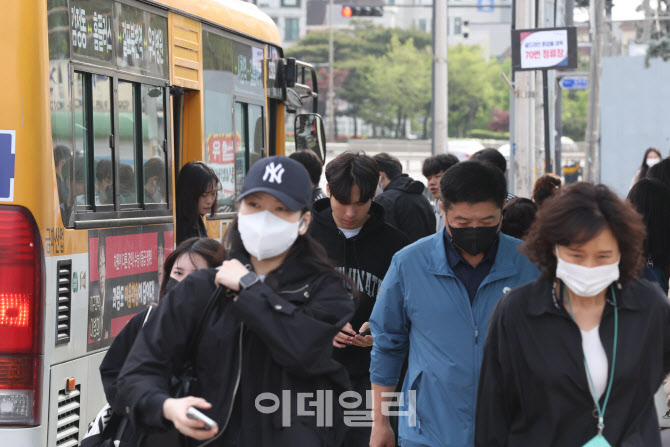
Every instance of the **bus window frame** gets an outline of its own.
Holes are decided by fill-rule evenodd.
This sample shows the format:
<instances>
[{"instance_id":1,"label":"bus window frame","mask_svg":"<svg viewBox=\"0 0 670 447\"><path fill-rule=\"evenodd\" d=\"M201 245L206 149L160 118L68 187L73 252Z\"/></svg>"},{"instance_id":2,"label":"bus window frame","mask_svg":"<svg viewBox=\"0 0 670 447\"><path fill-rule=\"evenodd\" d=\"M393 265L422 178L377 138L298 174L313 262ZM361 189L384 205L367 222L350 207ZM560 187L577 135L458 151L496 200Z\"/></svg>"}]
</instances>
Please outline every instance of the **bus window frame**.
<instances>
[{"instance_id":1,"label":"bus window frame","mask_svg":"<svg viewBox=\"0 0 670 447\"><path fill-rule=\"evenodd\" d=\"M232 115L233 132L235 132L238 117L235 112L235 106L238 102L244 106L253 105L262 107L263 118L262 121L264 126L263 130L264 158L269 155L268 142L267 116L267 103L255 97L242 94L237 94L233 92L232 97ZM246 134L244 139L245 143L245 174L244 172L245 179L250 167L249 163L250 159L249 136L250 132L248 118L248 107L243 107L245 116L243 118L245 122L244 130ZM208 221L212 220L233 219L237 214L237 212L226 212L220 213L216 212L213 216L207 215L206 218ZM235 197L234 202L238 201ZM234 151L237 152L237 146Z\"/></svg>"},{"instance_id":2,"label":"bus window frame","mask_svg":"<svg viewBox=\"0 0 670 447\"><path fill-rule=\"evenodd\" d=\"M267 42L254 40L230 30L222 28L211 23L201 19L203 40L205 31L230 40L263 50L263 69L267 71ZM251 95L246 92L240 92L235 89L234 81L230 89L231 94L232 112L232 128L235 133L236 119L234 111L236 102L261 106L263 109L264 118L267 117L268 107L267 86L264 72L263 79L263 93L258 95ZM238 212L217 212L212 216L206 215L206 221L229 220L235 218ZM264 130L263 134L265 155L269 155L269 145L268 136L270 132L267 119L264 119ZM245 165L248 165L249 153L248 149L245 149ZM203 85L203 96L207 88ZM203 109L203 120L204 118L204 107ZM203 152L203 162L205 157ZM247 168L245 174L246 179Z\"/></svg>"},{"instance_id":3,"label":"bus window frame","mask_svg":"<svg viewBox=\"0 0 670 447\"><path fill-rule=\"evenodd\" d=\"M78 61L70 60L70 79L74 82L76 72L91 76L98 75L108 76L112 81L112 129L114 133L112 153L114 188L114 205L75 205L73 227L77 229L84 228L88 229L115 226L137 225L138 218L143 224L164 223L169 216L169 222L173 223L172 184L172 142L169 106L169 80L118 70ZM151 85L163 89L165 121L165 133L164 146L166 169L166 203L156 204L144 204L142 208L138 208L133 204L126 208L120 202L118 191L120 187L119 170L117 149L119 145L118 102L118 80L139 84ZM94 174L93 157L89 157L86 162L89 173L87 186L89 193L93 190L92 200L94 200ZM85 111L87 115L87 122L92 123L93 115L93 109ZM75 131L75 123L72 119L72 147L74 147ZM71 103L74 104L74 89L71 87ZM140 149L135 147L136 155ZM94 138L93 133L88 139ZM138 114L141 116L141 107Z\"/></svg>"}]
</instances>

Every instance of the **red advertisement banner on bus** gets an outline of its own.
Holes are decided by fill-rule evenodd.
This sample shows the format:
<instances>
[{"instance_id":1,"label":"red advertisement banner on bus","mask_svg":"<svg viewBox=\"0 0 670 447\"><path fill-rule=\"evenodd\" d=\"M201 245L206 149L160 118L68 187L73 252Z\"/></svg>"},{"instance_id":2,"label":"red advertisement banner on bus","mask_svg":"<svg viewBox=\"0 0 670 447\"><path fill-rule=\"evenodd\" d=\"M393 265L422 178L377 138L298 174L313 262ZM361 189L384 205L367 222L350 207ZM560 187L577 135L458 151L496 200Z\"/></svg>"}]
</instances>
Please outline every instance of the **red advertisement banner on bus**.
<instances>
[{"instance_id":1,"label":"red advertisement banner on bus","mask_svg":"<svg viewBox=\"0 0 670 447\"><path fill-rule=\"evenodd\" d=\"M89 231L89 265L90 285L89 292L88 351L108 347L131 318L146 308L152 301L157 303L165 258L173 249L173 232L170 225L139 228L119 228Z\"/></svg>"}]
</instances>

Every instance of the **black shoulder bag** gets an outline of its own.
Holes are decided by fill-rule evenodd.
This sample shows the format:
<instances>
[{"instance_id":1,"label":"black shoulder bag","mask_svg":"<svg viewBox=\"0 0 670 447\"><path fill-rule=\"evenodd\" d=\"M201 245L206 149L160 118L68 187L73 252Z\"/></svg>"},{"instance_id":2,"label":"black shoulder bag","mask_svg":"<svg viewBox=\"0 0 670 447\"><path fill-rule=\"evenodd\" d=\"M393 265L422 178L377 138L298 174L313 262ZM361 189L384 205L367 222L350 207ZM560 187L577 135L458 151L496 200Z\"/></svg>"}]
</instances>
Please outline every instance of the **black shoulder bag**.
<instances>
[{"instance_id":1,"label":"black shoulder bag","mask_svg":"<svg viewBox=\"0 0 670 447\"><path fill-rule=\"evenodd\" d=\"M197 352L196 349L201 340L204 324L222 295L228 295L231 291L219 285L210 298L206 307L200 316L195 330L189 339L185 352L190 355L184 363L178 376L172 377L169 395L173 398L180 398L189 396L198 380L195 374L195 360ZM182 435L173 427L168 430L160 432L145 432L140 439L139 446L146 447L179 447L187 445L186 437Z\"/></svg>"}]
</instances>

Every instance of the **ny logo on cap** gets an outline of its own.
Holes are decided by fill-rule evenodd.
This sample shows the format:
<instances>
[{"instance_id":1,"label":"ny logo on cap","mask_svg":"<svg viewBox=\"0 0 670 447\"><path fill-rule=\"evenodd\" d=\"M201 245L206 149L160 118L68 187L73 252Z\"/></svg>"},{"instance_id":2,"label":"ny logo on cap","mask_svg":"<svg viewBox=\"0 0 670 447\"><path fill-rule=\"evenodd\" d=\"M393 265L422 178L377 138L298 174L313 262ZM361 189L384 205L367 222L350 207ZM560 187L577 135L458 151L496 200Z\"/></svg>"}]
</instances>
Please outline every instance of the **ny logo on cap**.
<instances>
[{"instance_id":1,"label":"ny logo on cap","mask_svg":"<svg viewBox=\"0 0 670 447\"><path fill-rule=\"evenodd\" d=\"M262 179L264 181L268 181L271 183L277 182L275 183L282 184L282 177L285 171L281 163L280 163L275 166L274 162L267 165L264 175Z\"/></svg>"}]
</instances>

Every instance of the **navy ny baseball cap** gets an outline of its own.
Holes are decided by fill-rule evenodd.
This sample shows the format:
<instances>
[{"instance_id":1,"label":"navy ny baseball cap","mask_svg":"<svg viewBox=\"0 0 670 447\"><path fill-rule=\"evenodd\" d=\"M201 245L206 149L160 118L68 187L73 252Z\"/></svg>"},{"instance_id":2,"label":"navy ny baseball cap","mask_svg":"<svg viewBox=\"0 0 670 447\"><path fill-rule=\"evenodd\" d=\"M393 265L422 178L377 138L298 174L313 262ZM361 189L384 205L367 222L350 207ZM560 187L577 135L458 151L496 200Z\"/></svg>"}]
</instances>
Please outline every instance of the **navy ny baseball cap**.
<instances>
[{"instance_id":1,"label":"navy ny baseball cap","mask_svg":"<svg viewBox=\"0 0 670 447\"><path fill-rule=\"evenodd\" d=\"M308 173L302 164L285 156L273 156L263 158L255 163L247 173L241 192L237 199L239 201L249 194L260 192L271 194L292 211L300 211L311 208L311 184Z\"/></svg>"}]
</instances>

